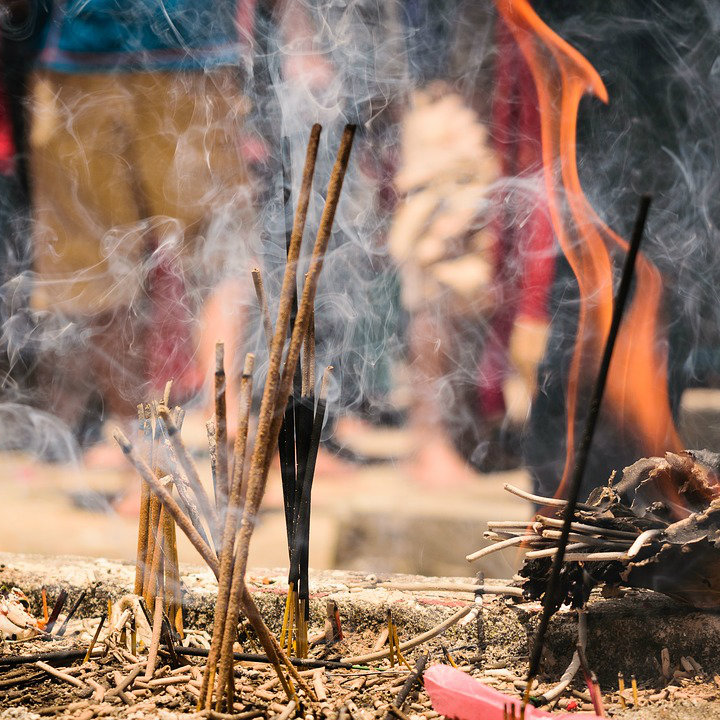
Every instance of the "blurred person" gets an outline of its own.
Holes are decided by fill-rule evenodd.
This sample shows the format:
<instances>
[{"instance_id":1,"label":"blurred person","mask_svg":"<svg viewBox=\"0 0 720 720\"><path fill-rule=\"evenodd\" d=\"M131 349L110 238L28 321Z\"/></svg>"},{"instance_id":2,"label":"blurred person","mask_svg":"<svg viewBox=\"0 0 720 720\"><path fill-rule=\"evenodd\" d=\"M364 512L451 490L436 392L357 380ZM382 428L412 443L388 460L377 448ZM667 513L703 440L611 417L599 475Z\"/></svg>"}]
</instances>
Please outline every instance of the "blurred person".
<instances>
[{"instance_id":1,"label":"blurred person","mask_svg":"<svg viewBox=\"0 0 720 720\"><path fill-rule=\"evenodd\" d=\"M30 148L34 210L34 287L32 299L43 333L39 370L42 405L69 425L82 445L94 440L101 420L111 414L126 419L134 415L136 402L147 400L148 382L157 390L167 378L175 378L174 402L195 394L202 379L194 362L196 310L222 274L235 271L248 242L248 180L239 140L247 105L241 92L243 64L247 59L253 3L249 0L176 0L159 4L148 0L69 0L54 4L39 58L32 91Z\"/></svg>"},{"instance_id":2,"label":"blurred person","mask_svg":"<svg viewBox=\"0 0 720 720\"><path fill-rule=\"evenodd\" d=\"M460 421L451 415L464 412L462 406L453 395L452 375L474 372L458 364L457 343L452 340L460 327L459 318L468 318L471 325L486 326L495 306L492 253L496 241L492 226L491 190L499 175L498 159L489 145L488 132L460 95L449 90L446 84L436 82L414 93L412 106L403 122L401 161L394 183L404 199L399 205L389 237L389 247L403 274L403 304L410 314L409 345L413 395L411 419L418 435L413 476L422 482L441 485L467 480L474 474L458 452L447 429Z\"/></svg>"}]
</instances>

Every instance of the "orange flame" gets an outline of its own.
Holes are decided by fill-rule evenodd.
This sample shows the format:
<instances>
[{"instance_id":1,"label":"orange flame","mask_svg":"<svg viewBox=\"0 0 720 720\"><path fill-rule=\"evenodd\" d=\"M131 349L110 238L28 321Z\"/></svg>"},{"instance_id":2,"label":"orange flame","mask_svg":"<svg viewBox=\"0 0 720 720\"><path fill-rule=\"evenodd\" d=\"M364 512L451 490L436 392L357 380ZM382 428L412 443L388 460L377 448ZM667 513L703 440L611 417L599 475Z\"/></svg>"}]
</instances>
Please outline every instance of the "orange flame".
<instances>
[{"instance_id":1,"label":"orange flame","mask_svg":"<svg viewBox=\"0 0 720 720\"><path fill-rule=\"evenodd\" d=\"M628 244L601 221L583 193L578 173L576 151L576 128L580 99L587 93L607 103L607 91L598 73L580 53L555 33L539 18L527 0L496 0L497 7L510 29L532 72L539 99L544 178L551 220L561 247L577 279L580 296L578 331L570 370L567 393L568 428L565 467L558 495L565 493L574 457L575 446L574 427L581 376L591 377L597 370L611 322L613 303L613 286L611 249L626 249ZM679 451L683 446L672 421L667 388L667 350L658 320L661 298L661 276L656 267L642 254L637 259L635 297L626 312L616 343L604 399L620 429L637 438L647 455L663 455L668 450ZM679 503L676 491L664 487L667 498Z\"/></svg>"}]
</instances>

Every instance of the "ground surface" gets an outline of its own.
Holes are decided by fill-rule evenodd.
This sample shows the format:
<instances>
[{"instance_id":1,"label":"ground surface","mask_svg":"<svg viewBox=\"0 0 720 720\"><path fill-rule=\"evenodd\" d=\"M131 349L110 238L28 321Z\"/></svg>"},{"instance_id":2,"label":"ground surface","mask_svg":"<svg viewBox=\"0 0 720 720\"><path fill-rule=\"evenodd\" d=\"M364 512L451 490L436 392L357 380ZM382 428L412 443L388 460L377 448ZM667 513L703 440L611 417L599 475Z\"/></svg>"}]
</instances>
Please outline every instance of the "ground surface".
<instances>
[{"instance_id":1,"label":"ground surface","mask_svg":"<svg viewBox=\"0 0 720 720\"><path fill-rule=\"evenodd\" d=\"M588 660L599 677L606 709L612 716L674 720L716 717L720 710L720 656L717 652L720 624L718 615L693 611L652 593L632 591L611 600L594 595L588 610ZM371 575L336 572L316 573L311 580L311 635L323 627L325 600L336 600L348 640L328 653L334 657L371 650L383 630L386 611L391 608L401 643L433 628L473 602L467 579ZM455 661L475 677L505 693L518 697L527 665L528 644L537 621L538 606L490 595L485 598L479 620L453 626L444 635L405 653L411 666L426 651L432 662L446 662L440 643L448 647ZM41 587L45 587L52 600L63 587L73 600L83 588L89 592L81 608L84 618L73 625L64 643L85 648L99 615L111 597L116 601L132 586L133 566L109 561L74 558L43 558L0 554L0 583L22 585L37 612ZM88 700L63 683L40 676L32 680L40 689L17 683L19 676L0 669L0 675L13 682L4 688L0 676L0 702L35 709L80 702L67 709L72 716L90 718L96 713L131 718L155 717L161 707L175 719L179 710L191 710L198 671L189 668L179 673L184 679L176 694L138 683L129 696L134 703L156 703L134 709L117 700L88 708ZM321 674L332 710L326 715L334 720L340 707L350 701L359 709L356 720L381 720L407 672L400 673L385 660L352 670L330 670ZM187 642L200 648L207 645L216 586L207 570L186 568L184 574L186 626L193 629ZM570 659L576 640L577 620L573 612L560 612L552 622L537 697L557 683ZM250 664L241 666L241 710L263 709L278 715L285 701L277 686L253 693L273 678L267 669ZM279 633L285 588L283 571L264 570L253 573L250 586L260 609L272 631ZM81 666L74 662L78 678L93 679L109 690L116 684L116 672L127 676L136 660L111 653L107 659ZM580 679L560 697L556 707L588 709L588 697ZM404 709L417 720L431 720L434 716L425 693L420 692ZM27 652L39 645L49 649L52 644L35 642L7 645L2 656ZM627 683L625 711L621 708L617 684L617 672L623 671ZM637 708L629 684L633 673L638 681ZM660 656L665 647L669 660L664 677ZM37 675L35 668L25 668L24 673ZM313 653L323 656L323 646L318 646ZM141 648L136 655L142 661L145 651Z\"/></svg>"}]
</instances>

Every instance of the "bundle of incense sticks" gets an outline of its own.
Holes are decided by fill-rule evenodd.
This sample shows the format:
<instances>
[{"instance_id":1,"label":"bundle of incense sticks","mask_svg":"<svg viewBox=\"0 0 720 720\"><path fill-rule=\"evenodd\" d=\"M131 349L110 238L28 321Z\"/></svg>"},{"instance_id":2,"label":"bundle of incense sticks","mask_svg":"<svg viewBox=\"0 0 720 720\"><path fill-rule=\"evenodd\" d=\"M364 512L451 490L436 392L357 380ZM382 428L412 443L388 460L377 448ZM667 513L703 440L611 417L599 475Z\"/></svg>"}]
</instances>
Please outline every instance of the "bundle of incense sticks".
<instances>
[{"instance_id":1,"label":"bundle of incense sticks","mask_svg":"<svg viewBox=\"0 0 720 720\"><path fill-rule=\"evenodd\" d=\"M298 302L289 343L284 353L297 285L297 265L308 208L321 127L315 124L311 131L271 345L268 369L249 466L245 473L251 391L252 356L247 356L241 389L232 474L228 470L220 444L226 441L224 410L224 373L220 350L216 369L215 418L211 435L215 446L214 477L218 496L227 497L226 505L212 504L200 481L198 471L180 437L178 423L165 402L154 409L168 450L168 475L159 478L160 470L152 468L154 459L138 452L120 430L115 431L115 440L148 486L147 514L150 519L150 504L156 501L163 512L173 518L218 579L218 596L214 614L213 634L198 704L209 711L215 694L215 710L234 707L233 645L237 638L240 613L244 613L275 670L288 698L298 702L294 687L299 686L310 700L316 700L314 691L298 673L265 624L245 583L249 546L267 481L271 460L275 452L301 352L310 327L315 296L350 155L355 129L351 124L345 128L328 185L324 207L301 296ZM313 443L319 444L327 382L313 415L306 465L314 471ZM297 507L310 507L309 484L303 481ZM298 520L297 537L306 537L309 520ZM309 517L308 511L298 510L298 518ZM303 566L303 548L296 553ZM153 434L143 425L143 437ZM154 527L148 518L147 527Z\"/></svg>"},{"instance_id":2,"label":"bundle of incense sticks","mask_svg":"<svg viewBox=\"0 0 720 720\"><path fill-rule=\"evenodd\" d=\"M152 613L158 600L164 604L164 610L174 631L183 637L183 621L175 522L172 516L165 511L157 496L151 492L148 483L143 481L141 485L141 498L136 559L135 594L142 596ZM164 477L167 454L162 452L160 445L162 433L162 422L157 415L157 407L168 403L171 386L171 381L166 386L163 403L138 404L138 434L148 465L157 479ZM175 421L180 427L185 413L177 406L174 410Z\"/></svg>"},{"instance_id":3,"label":"bundle of incense sticks","mask_svg":"<svg viewBox=\"0 0 720 720\"><path fill-rule=\"evenodd\" d=\"M310 520L310 502L314 471L326 409L328 375L331 368L326 369L317 406L315 400L315 355L314 312L311 307L308 328L302 344L302 357L294 372L292 390L283 416L278 443L284 503L289 562L288 593L281 642L291 653L295 634L295 650L298 657L306 657L308 648L307 631L309 616L308 555ZM292 237L292 214L289 140L285 136L282 146L282 171L286 250L289 258ZM294 327L298 308L297 282L293 290L289 331ZM264 300L259 271L255 271L254 278L263 318L269 315L262 306Z\"/></svg>"}]
</instances>

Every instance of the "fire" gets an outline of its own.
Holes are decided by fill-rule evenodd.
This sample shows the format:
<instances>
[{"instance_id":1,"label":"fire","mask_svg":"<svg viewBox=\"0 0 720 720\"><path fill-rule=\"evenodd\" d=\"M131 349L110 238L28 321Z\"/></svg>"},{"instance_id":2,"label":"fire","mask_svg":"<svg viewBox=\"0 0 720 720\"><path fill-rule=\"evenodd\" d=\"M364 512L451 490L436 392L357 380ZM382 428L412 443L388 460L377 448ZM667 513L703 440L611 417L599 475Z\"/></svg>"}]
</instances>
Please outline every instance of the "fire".
<instances>
[{"instance_id":1,"label":"fire","mask_svg":"<svg viewBox=\"0 0 720 720\"><path fill-rule=\"evenodd\" d=\"M581 98L587 93L607 104L609 97L601 78L586 58L549 28L537 15L527 0L496 0L497 8L511 30L532 72L539 99L544 178L551 220L560 245L577 279L580 293L579 322L567 389L568 428L565 468L557 495L564 495L573 463L575 446L574 421L577 411L579 387L596 373L611 321L613 302L613 265L610 252L627 250L627 243L600 220L582 191L577 166L576 133L578 109ZM642 253L637 259L635 291L617 339L603 402L622 431L635 438L646 455L662 455L669 450L678 452L683 446L672 420L667 387L667 346L659 320L663 281L658 270ZM677 501L677 492L670 487L664 489L667 498Z\"/></svg>"}]
</instances>

